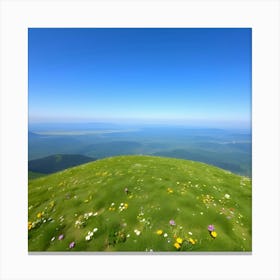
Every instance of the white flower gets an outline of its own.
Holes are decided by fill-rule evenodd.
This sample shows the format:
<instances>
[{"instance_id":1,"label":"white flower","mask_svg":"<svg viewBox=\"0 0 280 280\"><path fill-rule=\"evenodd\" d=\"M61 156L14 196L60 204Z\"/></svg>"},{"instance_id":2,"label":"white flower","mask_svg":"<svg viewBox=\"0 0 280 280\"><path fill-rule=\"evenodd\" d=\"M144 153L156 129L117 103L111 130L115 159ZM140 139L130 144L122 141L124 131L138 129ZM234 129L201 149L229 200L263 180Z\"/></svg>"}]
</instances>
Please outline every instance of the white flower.
<instances>
[{"instance_id":1,"label":"white flower","mask_svg":"<svg viewBox=\"0 0 280 280\"><path fill-rule=\"evenodd\" d=\"M166 233L165 232L163 236L166 237L169 235Z\"/></svg>"},{"instance_id":2,"label":"white flower","mask_svg":"<svg viewBox=\"0 0 280 280\"><path fill-rule=\"evenodd\" d=\"M189 235L192 235L192 232L188 232Z\"/></svg>"},{"instance_id":3,"label":"white flower","mask_svg":"<svg viewBox=\"0 0 280 280\"><path fill-rule=\"evenodd\" d=\"M136 229L134 231L137 236L139 236L141 233L142 232Z\"/></svg>"},{"instance_id":4,"label":"white flower","mask_svg":"<svg viewBox=\"0 0 280 280\"><path fill-rule=\"evenodd\" d=\"M91 240L91 236L87 235L85 238L86 242L87 241Z\"/></svg>"},{"instance_id":5,"label":"white flower","mask_svg":"<svg viewBox=\"0 0 280 280\"><path fill-rule=\"evenodd\" d=\"M225 194L225 198L228 199L230 198L230 195L229 194Z\"/></svg>"},{"instance_id":6,"label":"white flower","mask_svg":"<svg viewBox=\"0 0 280 280\"><path fill-rule=\"evenodd\" d=\"M97 232L98 230L98 228L94 228L93 231L93 232Z\"/></svg>"},{"instance_id":7,"label":"white flower","mask_svg":"<svg viewBox=\"0 0 280 280\"><path fill-rule=\"evenodd\" d=\"M51 241L54 241L55 239L55 237L53 237L52 236Z\"/></svg>"}]
</instances>

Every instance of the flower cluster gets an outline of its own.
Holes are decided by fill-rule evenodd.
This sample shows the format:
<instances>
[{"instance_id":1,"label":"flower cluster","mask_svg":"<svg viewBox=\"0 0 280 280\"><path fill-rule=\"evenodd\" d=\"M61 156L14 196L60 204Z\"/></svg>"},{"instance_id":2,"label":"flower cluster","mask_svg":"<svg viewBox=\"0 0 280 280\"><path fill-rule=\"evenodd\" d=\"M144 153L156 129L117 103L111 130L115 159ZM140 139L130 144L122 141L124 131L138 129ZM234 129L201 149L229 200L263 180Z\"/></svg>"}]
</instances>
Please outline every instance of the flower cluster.
<instances>
[{"instance_id":1,"label":"flower cluster","mask_svg":"<svg viewBox=\"0 0 280 280\"><path fill-rule=\"evenodd\" d=\"M184 239L180 237L176 237L175 235L175 243L172 245L178 250L180 250L182 248L183 244L188 244L195 245L197 241L196 239L190 238Z\"/></svg>"},{"instance_id":2,"label":"flower cluster","mask_svg":"<svg viewBox=\"0 0 280 280\"><path fill-rule=\"evenodd\" d=\"M85 239L86 241L90 241L93 237L95 232L99 231L98 230L98 228L94 228L93 231L89 231L86 236Z\"/></svg>"},{"instance_id":3,"label":"flower cluster","mask_svg":"<svg viewBox=\"0 0 280 280\"><path fill-rule=\"evenodd\" d=\"M119 212L121 212L127 209L128 208L128 204L126 203L120 203L119 208L118 206Z\"/></svg>"},{"instance_id":4,"label":"flower cluster","mask_svg":"<svg viewBox=\"0 0 280 280\"><path fill-rule=\"evenodd\" d=\"M75 227L77 228L81 228L85 227L88 219L93 216L97 216L98 214L97 212L93 213L94 212L90 212L88 213L84 213L84 214L79 216L77 220L75 222Z\"/></svg>"},{"instance_id":5,"label":"flower cluster","mask_svg":"<svg viewBox=\"0 0 280 280\"><path fill-rule=\"evenodd\" d=\"M176 243L175 241L174 246L178 251L181 247L183 242L183 239L179 237L177 238L176 239Z\"/></svg>"},{"instance_id":6,"label":"flower cluster","mask_svg":"<svg viewBox=\"0 0 280 280\"><path fill-rule=\"evenodd\" d=\"M115 203L113 202L112 201L111 205L108 210L111 211L115 211Z\"/></svg>"},{"instance_id":7,"label":"flower cluster","mask_svg":"<svg viewBox=\"0 0 280 280\"><path fill-rule=\"evenodd\" d=\"M214 203L214 197L208 194L204 195L202 195L202 201L206 206L207 208Z\"/></svg>"},{"instance_id":8,"label":"flower cluster","mask_svg":"<svg viewBox=\"0 0 280 280\"><path fill-rule=\"evenodd\" d=\"M86 226L86 220L83 215L80 215L76 221L75 222L75 227L77 228L81 228Z\"/></svg>"},{"instance_id":9,"label":"flower cluster","mask_svg":"<svg viewBox=\"0 0 280 280\"><path fill-rule=\"evenodd\" d=\"M214 225L210 224L212 225L208 225L208 230L211 236L211 237L216 238L217 236L217 231L216 233Z\"/></svg>"},{"instance_id":10,"label":"flower cluster","mask_svg":"<svg viewBox=\"0 0 280 280\"><path fill-rule=\"evenodd\" d=\"M135 229L134 232L138 237L141 233L141 231L137 229Z\"/></svg>"}]
</instances>

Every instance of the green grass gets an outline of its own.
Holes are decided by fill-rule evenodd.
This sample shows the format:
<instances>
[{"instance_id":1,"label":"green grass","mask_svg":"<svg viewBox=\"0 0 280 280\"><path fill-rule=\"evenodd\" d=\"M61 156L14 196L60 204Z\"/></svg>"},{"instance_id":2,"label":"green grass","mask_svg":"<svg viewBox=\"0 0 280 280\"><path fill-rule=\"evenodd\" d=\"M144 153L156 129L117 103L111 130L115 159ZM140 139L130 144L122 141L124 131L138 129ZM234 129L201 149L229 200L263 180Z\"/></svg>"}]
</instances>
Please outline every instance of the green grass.
<instances>
[{"instance_id":1,"label":"green grass","mask_svg":"<svg viewBox=\"0 0 280 280\"><path fill-rule=\"evenodd\" d=\"M251 224L251 179L233 174L229 172L206 164L184 160L147 156L118 156L85 164L50 175L29 181L28 207L28 219L29 223L28 238L29 251L171 251L197 251L201 252L230 251L252 251ZM214 224L217 237L213 238L207 228L209 224ZM178 250L173 246L179 236L183 241ZM96 228L91 240L86 240L86 235ZM76 246L70 250L69 245L73 240ZM174 220L177 225L171 226L169 220ZM63 235L63 240L58 240L58 235ZM158 235L157 230L162 230L162 234ZM130 193L124 192L126 187Z\"/></svg>"}]
</instances>

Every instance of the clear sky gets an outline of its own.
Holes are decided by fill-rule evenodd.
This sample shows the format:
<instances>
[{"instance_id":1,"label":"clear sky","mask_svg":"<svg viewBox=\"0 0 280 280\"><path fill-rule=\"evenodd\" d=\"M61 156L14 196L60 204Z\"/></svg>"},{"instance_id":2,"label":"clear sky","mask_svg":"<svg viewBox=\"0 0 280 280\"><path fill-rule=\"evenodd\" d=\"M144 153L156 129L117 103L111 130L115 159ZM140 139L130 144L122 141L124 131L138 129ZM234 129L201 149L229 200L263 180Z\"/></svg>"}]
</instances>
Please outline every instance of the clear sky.
<instances>
[{"instance_id":1,"label":"clear sky","mask_svg":"<svg viewBox=\"0 0 280 280\"><path fill-rule=\"evenodd\" d=\"M136 28L95 28L91 29L69 28L30 28L28 34L29 122L70 122L95 121L168 122L217 126L222 125L251 126L251 29L247 28Z\"/></svg>"}]
</instances>

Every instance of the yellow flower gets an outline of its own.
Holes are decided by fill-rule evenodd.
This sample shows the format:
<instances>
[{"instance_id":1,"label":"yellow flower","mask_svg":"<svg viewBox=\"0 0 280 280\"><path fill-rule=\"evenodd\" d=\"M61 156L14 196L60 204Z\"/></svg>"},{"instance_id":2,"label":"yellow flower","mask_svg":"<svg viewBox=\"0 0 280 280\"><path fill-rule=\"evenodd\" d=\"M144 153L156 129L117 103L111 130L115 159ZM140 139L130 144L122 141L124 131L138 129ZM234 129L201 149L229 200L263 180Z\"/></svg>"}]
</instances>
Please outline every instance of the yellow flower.
<instances>
[{"instance_id":1,"label":"yellow flower","mask_svg":"<svg viewBox=\"0 0 280 280\"><path fill-rule=\"evenodd\" d=\"M42 216L42 212L40 212L37 214L37 218L41 218Z\"/></svg>"},{"instance_id":2,"label":"yellow flower","mask_svg":"<svg viewBox=\"0 0 280 280\"><path fill-rule=\"evenodd\" d=\"M32 222L29 221L28 224L28 230L31 230L32 228Z\"/></svg>"},{"instance_id":3,"label":"yellow flower","mask_svg":"<svg viewBox=\"0 0 280 280\"><path fill-rule=\"evenodd\" d=\"M168 188L167 191L169 193L173 193L173 190L170 188Z\"/></svg>"},{"instance_id":4,"label":"yellow flower","mask_svg":"<svg viewBox=\"0 0 280 280\"><path fill-rule=\"evenodd\" d=\"M125 210L126 209L128 208L128 204L126 202L124 205Z\"/></svg>"},{"instance_id":5,"label":"yellow flower","mask_svg":"<svg viewBox=\"0 0 280 280\"><path fill-rule=\"evenodd\" d=\"M182 244L183 243L183 239L179 237L176 239L176 241L177 243Z\"/></svg>"},{"instance_id":6,"label":"yellow flower","mask_svg":"<svg viewBox=\"0 0 280 280\"><path fill-rule=\"evenodd\" d=\"M217 236L217 232L213 231L210 233L213 238L216 238Z\"/></svg>"},{"instance_id":7,"label":"yellow flower","mask_svg":"<svg viewBox=\"0 0 280 280\"><path fill-rule=\"evenodd\" d=\"M196 241L191 238L189 238L189 242L194 245L196 242Z\"/></svg>"},{"instance_id":8,"label":"yellow flower","mask_svg":"<svg viewBox=\"0 0 280 280\"><path fill-rule=\"evenodd\" d=\"M163 233L163 231L161 230L157 230L156 233L158 235L162 235Z\"/></svg>"},{"instance_id":9,"label":"yellow flower","mask_svg":"<svg viewBox=\"0 0 280 280\"><path fill-rule=\"evenodd\" d=\"M178 249L182 246L177 242L175 244L174 242L174 246L177 250Z\"/></svg>"}]
</instances>

